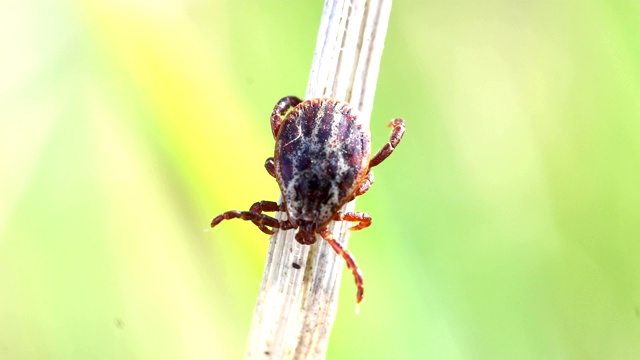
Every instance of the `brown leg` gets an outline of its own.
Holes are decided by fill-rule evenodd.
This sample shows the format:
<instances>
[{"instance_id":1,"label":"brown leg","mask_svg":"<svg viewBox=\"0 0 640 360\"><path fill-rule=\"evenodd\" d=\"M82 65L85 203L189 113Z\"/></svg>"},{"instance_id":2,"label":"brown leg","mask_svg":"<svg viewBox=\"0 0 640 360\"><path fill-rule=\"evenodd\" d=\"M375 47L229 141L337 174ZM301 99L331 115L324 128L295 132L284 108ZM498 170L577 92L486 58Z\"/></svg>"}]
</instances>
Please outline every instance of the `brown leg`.
<instances>
[{"instance_id":1,"label":"brown leg","mask_svg":"<svg viewBox=\"0 0 640 360\"><path fill-rule=\"evenodd\" d=\"M279 100L272 112L271 119L271 124L272 132L274 139L277 138L277 135L284 116L286 115L289 110L297 105L303 101L295 96L288 96Z\"/></svg>"},{"instance_id":2,"label":"brown leg","mask_svg":"<svg viewBox=\"0 0 640 360\"><path fill-rule=\"evenodd\" d=\"M228 211L214 218L211 222L211 227L214 227L224 220L238 218L251 221L263 231L268 234L272 234L274 230L270 230L266 227L277 228L284 230L293 228L293 225L287 220L280 221L272 217L262 214L260 211L274 211L279 210L266 210L272 208L274 203L277 206L276 202L264 201L255 204L251 207L259 211L237 211L237 210Z\"/></svg>"},{"instance_id":3,"label":"brown leg","mask_svg":"<svg viewBox=\"0 0 640 360\"><path fill-rule=\"evenodd\" d=\"M374 182L374 175L372 171L369 171L366 176L365 179L359 189L356 191L355 196L359 196L362 195L367 192Z\"/></svg>"},{"instance_id":4,"label":"brown leg","mask_svg":"<svg viewBox=\"0 0 640 360\"><path fill-rule=\"evenodd\" d=\"M366 176L360 187L357 189L347 201L348 202L352 201L354 199L358 196L362 195L367 192L372 185L374 181L374 176L372 171L369 171Z\"/></svg>"},{"instance_id":5,"label":"brown leg","mask_svg":"<svg viewBox=\"0 0 640 360\"><path fill-rule=\"evenodd\" d=\"M347 212L345 213L339 212L334 215L333 220L336 221L351 221L355 222L356 221L360 223L351 227L350 230L354 231L363 229L371 225L372 219L370 215L366 213L362 212Z\"/></svg>"},{"instance_id":6,"label":"brown leg","mask_svg":"<svg viewBox=\"0 0 640 360\"><path fill-rule=\"evenodd\" d=\"M352 273L354 277L357 288L357 304L361 302L363 298L364 287L363 286L363 280L362 275L353 257L350 252L346 249L338 242L334 239L330 231L326 228L319 231L319 234L326 240L336 253L342 257L345 261L349 269Z\"/></svg>"},{"instance_id":7,"label":"brown leg","mask_svg":"<svg viewBox=\"0 0 640 360\"><path fill-rule=\"evenodd\" d=\"M262 201L254 203L251 207L249 211L261 214L264 211L268 212L277 211L283 211L277 203L272 201ZM271 235L274 233L273 230L269 229L264 225L259 224L258 220L253 220L253 223L263 232L269 235Z\"/></svg>"},{"instance_id":8,"label":"brown leg","mask_svg":"<svg viewBox=\"0 0 640 360\"><path fill-rule=\"evenodd\" d=\"M405 121L399 118L396 118L389 123L388 127L392 127L393 129L388 143L384 145L382 149L371 159L369 165L369 169L379 164L383 161L392 153L399 143L403 136L405 129Z\"/></svg>"},{"instance_id":9,"label":"brown leg","mask_svg":"<svg viewBox=\"0 0 640 360\"><path fill-rule=\"evenodd\" d=\"M272 157L271 157L266 160L264 165L267 171L271 176L275 178L276 177L275 170L274 158Z\"/></svg>"}]
</instances>

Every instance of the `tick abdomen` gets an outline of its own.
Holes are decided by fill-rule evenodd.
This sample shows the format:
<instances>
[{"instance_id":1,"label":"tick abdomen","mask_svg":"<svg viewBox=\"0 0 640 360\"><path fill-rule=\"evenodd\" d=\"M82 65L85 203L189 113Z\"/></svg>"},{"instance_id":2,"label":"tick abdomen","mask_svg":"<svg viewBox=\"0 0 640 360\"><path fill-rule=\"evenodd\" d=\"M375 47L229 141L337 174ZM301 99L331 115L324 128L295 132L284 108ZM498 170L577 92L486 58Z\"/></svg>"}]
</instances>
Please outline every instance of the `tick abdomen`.
<instances>
[{"instance_id":1,"label":"tick abdomen","mask_svg":"<svg viewBox=\"0 0 640 360\"><path fill-rule=\"evenodd\" d=\"M293 221L299 220L312 221L318 227L324 226L359 186L367 171L370 152L370 138L357 119L358 113L346 103L330 99L315 99L300 103L287 115L282 124L276 140L275 162L277 171L280 175L279 182L289 213Z\"/></svg>"}]
</instances>

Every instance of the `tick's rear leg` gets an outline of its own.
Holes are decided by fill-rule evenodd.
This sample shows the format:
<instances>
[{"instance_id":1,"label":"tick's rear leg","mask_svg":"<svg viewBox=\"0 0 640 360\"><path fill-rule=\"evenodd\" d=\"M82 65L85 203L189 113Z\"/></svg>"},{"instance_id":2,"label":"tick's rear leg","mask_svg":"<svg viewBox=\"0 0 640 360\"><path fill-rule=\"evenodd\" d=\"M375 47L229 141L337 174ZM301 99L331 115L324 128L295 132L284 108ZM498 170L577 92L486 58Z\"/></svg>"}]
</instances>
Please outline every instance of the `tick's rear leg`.
<instances>
[{"instance_id":1,"label":"tick's rear leg","mask_svg":"<svg viewBox=\"0 0 640 360\"><path fill-rule=\"evenodd\" d=\"M393 128L390 138L389 142L383 146L383 148L370 160L369 164L369 168L373 167L379 164L387 158L394 150L402 139L405 129L405 121L399 118L396 118L389 123L388 126Z\"/></svg>"},{"instance_id":2,"label":"tick's rear leg","mask_svg":"<svg viewBox=\"0 0 640 360\"><path fill-rule=\"evenodd\" d=\"M264 166L267 171L272 177L276 178L275 167L274 159L275 158L271 157L266 159Z\"/></svg>"},{"instance_id":3,"label":"tick's rear leg","mask_svg":"<svg viewBox=\"0 0 640 360\"><path fill-rule=\"evenodd\" d=\"M349 269L352 273L354 277L357 288L357 303L361 302L363 298L364 289L363 284L363 280L362 275L351 253L345 248L337 241L333 237L330 231L326 228L318 231L322 238L326 240L336 253L342 257L345 261Z\"/></svg>"},{"instance_id":4,"label":"tick's rear leg","mask_svg":"<svg viewBox=\"0 0 640 360\"><path fill-rule=\"evenodd\" d=\"M276 138L281 124L284 117L290 109L296 106L302 102L302 100L294 96L288 96L279 100L275 106L272 112L271 119L271 124L272 132L274 139Z\"/></svg>"},{"instance_id":5,"label":"tick's rear leg","mask_svg":"<svg viewBox=\"0 0 640 360\"><path fill-rule=\"evenodd\" d=\"M334 221L347 221L360 222L349 229L354 231L363 229L371 225L372 219L370 215L366 213L362 212L347 212L343 213L338 211L333 218Z\"/></svg>"}]
</instances>

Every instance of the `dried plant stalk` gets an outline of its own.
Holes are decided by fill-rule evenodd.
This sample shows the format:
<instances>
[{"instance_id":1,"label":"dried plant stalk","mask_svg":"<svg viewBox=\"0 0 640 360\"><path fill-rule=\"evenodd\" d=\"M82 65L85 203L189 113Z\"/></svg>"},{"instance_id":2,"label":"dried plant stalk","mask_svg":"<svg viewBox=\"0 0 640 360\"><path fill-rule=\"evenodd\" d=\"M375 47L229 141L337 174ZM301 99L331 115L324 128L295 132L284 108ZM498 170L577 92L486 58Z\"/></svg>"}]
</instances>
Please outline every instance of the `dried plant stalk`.
<instances>
[{"instance_id":1,"label":"dried plant stalk","mask_svg":"<svg viewBox=\"0 0 640 360\"><path fill-rule=\"evenodd\" d=\"M344 262L325 241L319 238L316 244L309 246L297 243L292 231L277 231L271 238L262 283L253 316L249 338L247 358L304 359L321 359L325 358L330 333L335 319L340 281ZM349 102L352 106L360 111L364 126L368 127L392 0L326 0L324 7L316 47L305 98L332 97ZM329 226L337 240L346 246L349 234L349 222L334 222ZM342 211L354 211L355 200L345 205ZM297 270L293 264L301 265ZM353 286L354 299L356 290Z\"/></svg>"}]
</instances>

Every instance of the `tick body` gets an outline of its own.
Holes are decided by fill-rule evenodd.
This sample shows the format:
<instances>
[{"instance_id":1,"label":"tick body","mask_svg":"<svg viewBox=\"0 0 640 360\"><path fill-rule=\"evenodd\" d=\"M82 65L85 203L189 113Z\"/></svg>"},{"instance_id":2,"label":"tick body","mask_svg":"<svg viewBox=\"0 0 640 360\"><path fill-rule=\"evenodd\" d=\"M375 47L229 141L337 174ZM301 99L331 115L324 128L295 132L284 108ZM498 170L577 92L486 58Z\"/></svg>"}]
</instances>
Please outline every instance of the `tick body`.
<instances>
[{"instance_id":1,"label":"tick body","mask_svg":"<svg viewBox=\"0 0 640 360\"><path fill-rule=\"evenodd\" d=\"M225 219L239 218L251 221L265 233L272 234L275 228L283 230L296 229L295 239L301 244L310 245L316 243L316 233L326 240L337 254L342 256L354 277L357 288L357 303L361 302L364 291L362 275L351 253L334 239L327 227L331 221L348 221L357 222L350 230L360 230L371 225L371 216L362 212L340 212L342 206L368 190L374 181L371 168L379 164L391 154L402 138L405 129L404 120L397 118L388 123L393 131L388 142L372 158L371 153L371 136L358 117L358 111L345 102L330 98L319 98L303 101L296 97L290 96L281 99L275 106L271 116L271 129L276 142L274 156L265 160L266 171L277 180L284 200L281 204L269 201L261 201L252 205L249 211L228 211L214 218L211 223L212 228ZM287 220L278 220L262 212L281 211L287 214Z\"/></svg>"}]
</instances>

